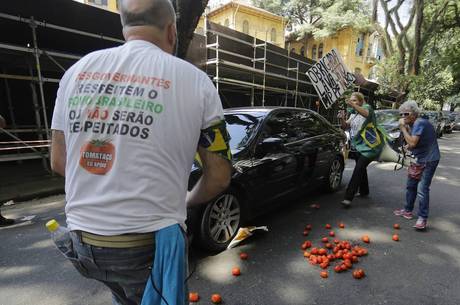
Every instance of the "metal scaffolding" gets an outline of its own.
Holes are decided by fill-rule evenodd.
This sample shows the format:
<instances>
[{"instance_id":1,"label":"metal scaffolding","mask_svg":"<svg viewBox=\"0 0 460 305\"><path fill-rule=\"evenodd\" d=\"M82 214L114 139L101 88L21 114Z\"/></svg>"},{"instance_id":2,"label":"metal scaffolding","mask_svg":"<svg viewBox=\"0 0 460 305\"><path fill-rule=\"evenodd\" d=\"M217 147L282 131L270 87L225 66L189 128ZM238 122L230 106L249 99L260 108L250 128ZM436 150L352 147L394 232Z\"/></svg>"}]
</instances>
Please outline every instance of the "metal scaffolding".
<instances>
[{"instance_id":1,"label":"metal scaffolding","mask_svg":"<svg viewBox=\"0 0 460 305\"><path fill-rule=\"evenodd\" d=\"M0 35L0 53L2 57L0 78L4 80L0 85L4 90L7 104L9 128L0 130L0 162L5 162L35 159L41 159L45 169L49 170L50 130L50 123L49 119L53 108L53 102L59 81L66 69L82 57L84 53L78 55L67 51L46 50L40 47L40 41L37 30L52 30L109 42L119 44L123 43L123 40L98 34L35 20L35 17L26 18L0 12L0 22L4 23L13 31L26 25L29 27L32 45L23 46L2 40L8 35ZM30 101L33 111L33 118L21 119L27 123L19 124L17 118L25 111L23 99ZM11 86L12 81L15 85L16 91L20 90L22 104L15 107ZM53 86L50 94L46 99L45 84ZM28 97L24 96L28 86L30 93Z\"/></svg>"},{"instance_id":2,"label":"metal scaffolding","mask_svg":"<svg viewBox=\"0 0 460 305\"><path fill-rule=\"evenodd\" d=\"M210 22L205 19L205 38L207 51L206 56L206 71L213 80L221 95L225 97L227 92L239 92L250 97L246 103L236 103L228 102L229 106L287 106L298 107L300 102L300 107L309 107L312 101L319 99L312 85L305 76L305 72L311 67L314 62L270 43Z\"/></svg>"}]
</instances>

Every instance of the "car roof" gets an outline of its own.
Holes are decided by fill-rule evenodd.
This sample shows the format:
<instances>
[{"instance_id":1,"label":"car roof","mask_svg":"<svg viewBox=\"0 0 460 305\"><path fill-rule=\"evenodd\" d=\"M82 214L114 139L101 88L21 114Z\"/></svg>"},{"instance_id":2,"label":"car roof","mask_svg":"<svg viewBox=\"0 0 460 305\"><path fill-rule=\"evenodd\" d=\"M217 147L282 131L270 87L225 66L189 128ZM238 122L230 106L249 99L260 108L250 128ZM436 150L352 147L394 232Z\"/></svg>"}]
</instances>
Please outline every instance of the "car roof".
<instances>
[{"instance_id":1,"label":"car roof","mask_svg":"<svg viewBox=\"0 0 460 305\"><path fill-rule=\"evenodd\" d=\"M235 113L248 113L261 112L267 114L273 111L281 109L284 110L294 110L311 111L310 109L302 108L289 107L273 106L269 106L261 107L263 106L258 106L256 107L243 107L225 108L224 110L224 114Z\"/></svg>"}]
</instances>

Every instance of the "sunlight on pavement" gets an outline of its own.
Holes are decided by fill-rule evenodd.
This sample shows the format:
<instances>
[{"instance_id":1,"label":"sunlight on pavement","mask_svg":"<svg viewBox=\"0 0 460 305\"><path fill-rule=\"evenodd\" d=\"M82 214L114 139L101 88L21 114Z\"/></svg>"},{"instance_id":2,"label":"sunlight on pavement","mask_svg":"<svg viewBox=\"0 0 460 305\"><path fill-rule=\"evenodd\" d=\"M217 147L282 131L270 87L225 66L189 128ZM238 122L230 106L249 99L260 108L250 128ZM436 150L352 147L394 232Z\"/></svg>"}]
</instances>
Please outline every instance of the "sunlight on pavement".
<instances>
[{"instance_id":1,"label":"sunlight on pavement","mask_svg":"<svg viewBox=\"0 0 460 305\"><path fill-rule=\"evenodd\" d=\"M445 219L439 219L441 220L436 220L436 228L439 228L437 229L445 231L450 232L460 232L460 226L457 224L452 222ZM451 237L454 238L460 241L460 237L459 235L455 235Z\"/></svg>"},{"instance_id":2,"label":"sunlight on pavement","mask_svg":"<svg viewBox=\"0 0 460 305\"><path fill-rule=\"evenodd\" d=\"M459 246L445 245L436 245L435 247L440 251L445 254L453 260L455 261L455 263L456 267L460 267L460 249L457 247Z\"/></svg>"},{"instance_id":3,"label":"sunlight on pavement","mask_svg":"<svg viewBox=\"0 0 460 305\"><path fill-rule=\"evenodd\" d=\"M39 241L36 242L25 247L20 248L20 250L34 250L43 249L47 248L54 247L53 241L49 238L47 238L47 239Z\"/></svg>"},{"instance_id":4,"label":"sunlight on pavement","mask_svg":"<svg viewBox=\"0 0 460 305\"><path fill-rule=\"evenodd\" d=\"M426 253L420 253L422 254L418 254L417 256L423 263L433 265L437 265L441 266L447 263L448 262L444 259L443 259L437 255L430 254Z\"/></svg>"},{"instance_id":5,"label":"sunlight on pavement","mask_svg":"<svg viewBox=\"0 0 460 305\"><path fill-rule=\"evenodd\" d=\"M297 286L295 286L291 284L289 286L279 287L275 290L277 290L277 295L280 296L283 301L284 304L306 304L307 300L306 295L305 297L306 290L305 285L301 286L295 285Z\"/></svg>"},{"instance_id":6,"label":"sunlight on pavement","mask_svg":"<svg viewBox=\"0 0 460 305\"><path fill-rule=\"evenodd\" d=\"M371 244L374 242L380 242L395 243L392 239L393 230L389 228L389 229L385 231L377 230L370 230L365 228L359 229L361 228L353 229L349 228L340 233L341 240L342 239L350 240L351 242L355 241L360 241L360 243L367 247L362 241L361 243L361 237L364 235L368 235L370 238Z\"/></svg>"},{"instance_id":7,"label":"sunlight on pavement","mask_svg":"<svg viewBox=\"0 0 460 305\"><path fill-rule=\"evenodd\" d=\"M13 266L9 267L0 267L0 278L4 278L16 276L21 275L26 275L34 272L40 267L36 266Z\"/></svg>"},{"instance_id":8,"label":"sunlight on pavement","mask_svg":"<svg viewBox=\"0 0 460 305\"><path fill-rule=\"evenodd\" d=\"M200 271L200 275L211 281L221 283L229 283L233 281L234 277L231 273L232 267L240 266L242 274L246 271L242 265L241 261L239 257L236 253L231 255L225 255L228 254L224 252L211 258L207 258L206 263L199 267Z\"/></svg>"}]
</instances>

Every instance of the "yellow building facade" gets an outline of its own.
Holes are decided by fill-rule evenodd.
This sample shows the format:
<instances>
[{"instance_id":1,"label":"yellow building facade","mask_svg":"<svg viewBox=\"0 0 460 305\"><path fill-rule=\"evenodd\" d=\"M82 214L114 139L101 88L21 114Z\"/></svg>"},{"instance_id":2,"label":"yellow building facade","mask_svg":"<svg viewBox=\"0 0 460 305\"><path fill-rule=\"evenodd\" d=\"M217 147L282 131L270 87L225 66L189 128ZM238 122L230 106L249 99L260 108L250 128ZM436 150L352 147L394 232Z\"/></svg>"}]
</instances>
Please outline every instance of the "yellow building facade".
<instances>
[{"instance_id":1,"label":"yellow building facade","mask_svg":"<svg viewBox=\"0 0 460 305\"><path fill-rule=\"evenodd\" d=\"M324 54L328 52L333 48L338 50L348 68L353 72L360 72L365 78L373 78L372 68L378 60L383 59L382 44L381 39L377 33L364 32L360 32L351 28L347 28L340 31L334 35L323 39L315 39L311 37L298 40L291 40L286 41L286 49L311 59L316 60L320 59Z\"/></svg>"},{"instance_id":2,"label":"yellow building facade","mask_svg":"<svg viewBox=\"0 0 460 305\"><path fill-rule=\"evenodd\" d=\"M267 41L280 47L284 47L285 42L284 37L284 31L285 25L284 18L259 8L247 4L234 1L230 1L206 13L209 21L225 26L237 31L244 33L262 40ZM203 33L204 25L204 16L201 16L196 32Z\"/></svg>"},{"instance_id":3,"label":"yellow building facade","mask_svg":"<svg viewBox=\"0 0 460 305\"><path fill-rule=\"evenodd\" d=\"M110 11L118 13L118 7L117 0L84 0L84 3L87 4L98 6L102 8L110 10Z\"/></svg>"}]
</instances>

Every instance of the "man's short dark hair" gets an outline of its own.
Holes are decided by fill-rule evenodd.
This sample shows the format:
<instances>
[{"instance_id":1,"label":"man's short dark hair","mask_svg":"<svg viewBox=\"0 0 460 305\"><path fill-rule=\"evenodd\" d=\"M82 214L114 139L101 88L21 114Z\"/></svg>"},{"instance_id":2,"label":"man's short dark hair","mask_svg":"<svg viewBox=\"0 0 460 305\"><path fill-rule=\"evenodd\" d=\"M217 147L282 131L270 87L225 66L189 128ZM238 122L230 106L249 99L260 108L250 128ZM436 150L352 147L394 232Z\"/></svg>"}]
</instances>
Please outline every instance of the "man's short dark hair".
<instances>
[{"instance_id":1,"label":"man's short dark hair","mask_svg":"<svg viewBox=\"0 0 460 305\"><path fill-rule=\"evenodd\" d=\"M142 9L138 9L134 11L126 7L126 3L130 0L117 0L119 5L120 11L121 20L123 27L138 26L153 26L163 30L168 23L175 20L175 14L173 6L169 0L145 0L142 2L146 2Z\"/></svg>"}]
</instances>

